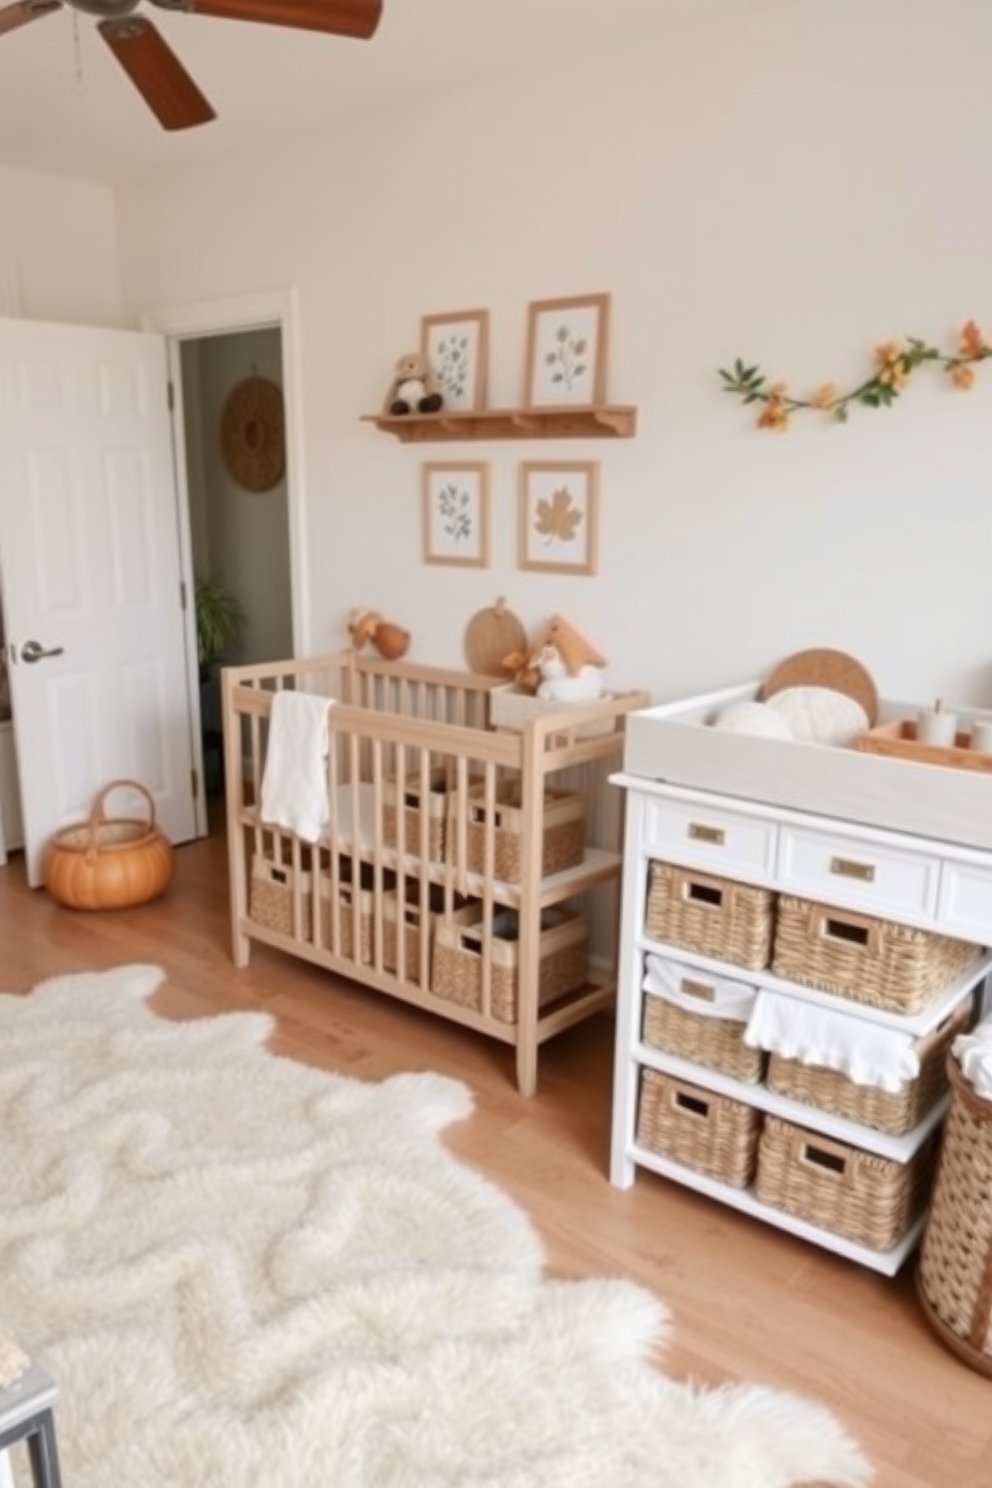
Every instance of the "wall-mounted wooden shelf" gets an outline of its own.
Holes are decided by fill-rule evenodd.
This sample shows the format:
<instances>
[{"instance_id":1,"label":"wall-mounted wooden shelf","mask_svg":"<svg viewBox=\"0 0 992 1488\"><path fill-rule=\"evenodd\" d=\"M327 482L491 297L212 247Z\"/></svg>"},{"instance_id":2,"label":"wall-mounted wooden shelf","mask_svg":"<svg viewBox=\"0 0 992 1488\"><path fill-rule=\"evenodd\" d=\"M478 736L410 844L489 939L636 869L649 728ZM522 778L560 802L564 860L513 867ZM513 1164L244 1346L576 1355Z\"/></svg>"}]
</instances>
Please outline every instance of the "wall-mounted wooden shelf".
<instances>
[{"instance_id":1,"label":"wall-mounted wooden shelf","mask_svg":"<svg viewBox=\"0 0 992 1488\"><path fill-rule=\"evenodd\" d=\"M433 442L496 439L609 438L631 438L636 432L637 408L625 405L584 405L556 408L518 409L491 409L431 414L389 415L367 415L362 417L383 432L391 434L402 442Z\"/></svg>"}]
</instances>

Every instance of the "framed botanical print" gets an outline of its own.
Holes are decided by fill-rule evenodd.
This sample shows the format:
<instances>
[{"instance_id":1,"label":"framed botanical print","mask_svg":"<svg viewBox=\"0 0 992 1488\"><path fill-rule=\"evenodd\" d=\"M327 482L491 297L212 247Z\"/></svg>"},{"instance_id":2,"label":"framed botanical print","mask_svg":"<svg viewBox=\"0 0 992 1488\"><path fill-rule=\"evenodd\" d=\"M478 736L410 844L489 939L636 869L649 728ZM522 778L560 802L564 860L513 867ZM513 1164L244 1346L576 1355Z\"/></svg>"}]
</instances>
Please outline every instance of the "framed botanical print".
<instances>
[{"instance_id":1,"label":"framed botanical print","mask_svg":"<svg viewBox=\"0 0 992 1488\"><path fill-rule=\"evenodd\" d=\"M599 468L596 462L527 462L520 467L518 536L518 566L523 569L570 574L593 575L598 569L598 490Z\"/></svg>"},{"instance_id":2,"label":"framed botanical print","mask_svg":"<svg viewBox=\"0 0 992 1488\"><path fill-rule=\"evenodd\" d=\"M469 411L483 408L485 404L488 348L488 311L479 309L424 316L421 325L421 352L427 359L444 401L444 411Z\"/></svg>"},{"instance_id":3,"label":"framed botanical print","mask_svg":"<svg viewBox=\"0 0 992 1488\"><path fill-rule=\"evenodd\" d=\"M486 463L432 462L422 466L422 514L423 562L432 564L483 567L489 565L489 467Z\"/></svg>"},{"instance_id":4,"label":"framed botanical print","mask_svg":"<svg viewBox=\"0 0 992 1488\"><path fill-rule=\"evenodd\" d=\"M610 300L605 293L576 297L535 301L529 305L524 398L524 406L533 408L566 405L593 405L605 402L606 362Z\"/></svg>"}]
</instances>

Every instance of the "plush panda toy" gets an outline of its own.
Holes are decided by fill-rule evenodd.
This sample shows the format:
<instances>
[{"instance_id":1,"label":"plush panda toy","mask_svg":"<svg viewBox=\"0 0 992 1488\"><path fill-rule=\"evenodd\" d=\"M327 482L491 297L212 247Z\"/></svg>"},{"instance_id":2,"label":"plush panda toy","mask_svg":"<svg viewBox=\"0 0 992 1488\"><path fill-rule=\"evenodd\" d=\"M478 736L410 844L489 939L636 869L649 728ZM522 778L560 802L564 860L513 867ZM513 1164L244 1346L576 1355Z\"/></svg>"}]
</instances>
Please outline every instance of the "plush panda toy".
<instances>
[{"instance_id":1,"label":"plush panda toy","mask_svg":"<svg viewBox=\"0 0 992 1488\"><path fill-rule=\"evenodd\" d=\"M427 358L419 353L411 352L400 357L395 364L394 373L384 403L384 412L392 416L407 415L411 413L433 413L441 410L443 398L431 370Z\"/></svg>"}]
</instances>

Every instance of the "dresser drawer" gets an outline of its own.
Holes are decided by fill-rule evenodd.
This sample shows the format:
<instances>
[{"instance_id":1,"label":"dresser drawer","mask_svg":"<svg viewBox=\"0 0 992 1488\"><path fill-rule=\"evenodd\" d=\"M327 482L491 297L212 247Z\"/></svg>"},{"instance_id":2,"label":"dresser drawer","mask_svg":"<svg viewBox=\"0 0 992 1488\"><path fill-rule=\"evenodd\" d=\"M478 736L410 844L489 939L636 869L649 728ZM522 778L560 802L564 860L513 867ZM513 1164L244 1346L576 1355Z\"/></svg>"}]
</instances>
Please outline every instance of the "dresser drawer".
<instances>
[{"instance_id":1,"label":"dresser drawer","mask_svg":"<svg viewBox=\"0 0 992 1488\"><path fill-rule=\"evenodd\" d=\"M948 934L971 940L985 946L992 946L992 864L946 861L943 866L940 889L939 916L940 929Z\"/></svg>"},{"instance_id":2,"label":"dresser drawer","mask_svg":"<svg viewBox=\"0 0 992 1488\"><path fill-rule=\"evenodd\" d=\"M651 798L646 802L643 847L648 856L709 870L723 876L767 884L774 872L778 826L773 820L711 806L671 799Z\"/></svg>"},{"instance_id":3,"label":"dresser drawer","mask_svg":"<svg viewBox=\"0 0 992 1488\"><path fill-rule=\"evenodd\" d=\"M778 882L783 891L831 903L861 907L880 917L930 927L936 921L941 863L940 858L887 843L785 824L780 828Z\"/></svg>"}]
</instances>

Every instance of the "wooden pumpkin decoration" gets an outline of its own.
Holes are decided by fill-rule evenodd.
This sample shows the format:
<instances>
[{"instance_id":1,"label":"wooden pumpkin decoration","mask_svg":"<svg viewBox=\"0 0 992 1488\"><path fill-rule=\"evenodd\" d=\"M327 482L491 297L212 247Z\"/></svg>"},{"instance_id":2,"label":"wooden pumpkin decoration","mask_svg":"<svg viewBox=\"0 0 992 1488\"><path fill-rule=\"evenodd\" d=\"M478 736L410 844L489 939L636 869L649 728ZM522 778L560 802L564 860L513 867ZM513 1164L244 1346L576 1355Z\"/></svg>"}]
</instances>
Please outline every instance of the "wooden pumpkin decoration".
<instances>
[{"instance_id":1,"label":"wooden pumpkin decoration","mask_svg":"<svg viewBox=\"0 0 992 1488\"><path fill-rule=\"evenodd\" d=\"M70 908L92 910L125 908L147 902L162 893L170 882L174 866L172 845L156 825L154 800L140 782L122 779L111 782L95 798L87 822L59 830L50 842L42 869L45 888L61 904ZM104 810L107 797L117 788L128 788L144 796L148 809L148 820L108 817Z\"/></svg>"},{"instance_id":2,"label":"wooden pumpkin decoration","mask_svg":"<svg viewBox=\"0 0 992 1488\"><path fill-rule=\"evenodd\" d=\"M526 652L528 647L527 633L520 619L507 607L505 598L499 597L494 605L480 610L468 621L464 636L464 653L470 669L476 673L488 676L501 676L508 670L505 659L516 653Z\"/></svg>"}]
</instances>

